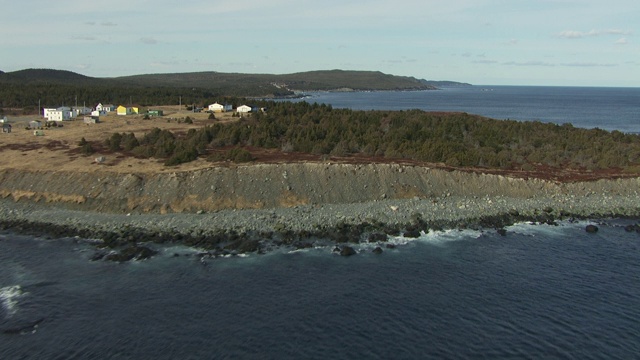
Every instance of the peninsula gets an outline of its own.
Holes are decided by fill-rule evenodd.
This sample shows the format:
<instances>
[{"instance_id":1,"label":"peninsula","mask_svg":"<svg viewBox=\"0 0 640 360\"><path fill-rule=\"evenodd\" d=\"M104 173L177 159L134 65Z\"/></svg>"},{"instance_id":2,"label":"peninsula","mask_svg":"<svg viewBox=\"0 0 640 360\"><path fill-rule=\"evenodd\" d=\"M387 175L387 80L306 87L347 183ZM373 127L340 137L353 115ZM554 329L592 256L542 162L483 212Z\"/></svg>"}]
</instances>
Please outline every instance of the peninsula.
<instances>
[{"instance_id":1,"label":"peninsula","mask_svg":"<svg viewBox=\"0 0 640 360\"><path fill-rule=\"evenodd\" d=\"M611 216L640 217L640 138L636 135L547 124L500 121L467 114L414 111L394 112L336 110L327 105L264 101L255 104L250 112L198 112L185 106L149 106L158 117L147 111L121 116L111 113L94 122L79 117L72 120L40 123L43 129L30 128L39 115L8 116L11 130L2 134L0 165L0 223L4 229L50 236L77 236L101 239L104 246L115 249L140 249L143 243L179 242L205 249L214 255L266 251L275 246L307 247L321 240L336 243L378 242L382 246L390 236L416 237L423 230L470 227L500 230L517 220L552 223L561 218L595 218ZM220 104L233 98L218 98Z\"/></svg>"}]
</instances>

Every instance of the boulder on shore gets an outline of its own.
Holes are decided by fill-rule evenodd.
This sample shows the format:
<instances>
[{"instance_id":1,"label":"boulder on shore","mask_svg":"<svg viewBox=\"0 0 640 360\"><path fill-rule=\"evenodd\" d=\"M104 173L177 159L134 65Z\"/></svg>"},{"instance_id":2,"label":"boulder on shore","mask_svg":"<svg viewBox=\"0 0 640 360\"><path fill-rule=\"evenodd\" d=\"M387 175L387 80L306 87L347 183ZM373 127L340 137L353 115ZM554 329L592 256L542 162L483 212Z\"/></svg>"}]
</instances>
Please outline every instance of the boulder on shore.
<instances>
[{"instance_id":1,"label":"boulder on shore","mask_svg":"<svg viewBox=\"0 0 640 360\"><path fill-rule=\"evenodd\" d=\"M585 229L587 233L597 233L599 229L598 228L596 225L588 224Z\"/></svg>"},{"instance_id":2,"label":"boulder on shore","mask_svg":"<svg viewBox=\"0 0 640 360\"><path fill-rule=\"evenodd\" d=\"M340 253L341 256L349 256L357 254L357 253L353 247L347 246L345 246L341 248Z\"/></svg>"}]
</instances>

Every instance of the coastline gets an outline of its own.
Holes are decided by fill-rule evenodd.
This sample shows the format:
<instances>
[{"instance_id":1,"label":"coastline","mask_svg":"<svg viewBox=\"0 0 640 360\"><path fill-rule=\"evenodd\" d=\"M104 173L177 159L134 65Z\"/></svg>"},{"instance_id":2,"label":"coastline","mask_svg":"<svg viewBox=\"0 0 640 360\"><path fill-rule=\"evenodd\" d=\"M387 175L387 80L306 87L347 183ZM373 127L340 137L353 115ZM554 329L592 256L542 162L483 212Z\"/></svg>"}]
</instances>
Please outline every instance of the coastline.
<instances>
[{"instance_id":1,"label":"coastline","mask_svg":"<svg viewBox=\"0 0 640 360\"><path fill-rule=\"evenodd\" d=\"M519 179L496 175L468 173L399 165L291 164L279 164L210 170L180 174L162 174L161 179L188 177L190 182L177 181L174 189L155 177L136 175L138 191L152 191L158 185L169 196L180 199L191 198L188 206L174 207L170 213L163 206L149 207L144 212L139 205L131 209L122 208L123 202L111 188L102 187L104 194L97 192L95 183L92 190L93 198L89 198L79 183L62 176L56 185L53 177L38 174L39 183L26 183L27 177L21 176L20 189L11 188L12 181L4 181L0 187L4 194L0 202L0 226L2 230L48 237L79 237L85 239L98 239L97 246L112 251L132 246L138 247L148 243L178 243L202 249L211 256L268 251L277 246L309 247L319 243L343 246L361 242L376 242L383 247L389 236L415 237L430 230L475 228L498 230L517 222L529 221L552 224L557 220L574 218L595 220L616 217L640 219L640 178L563 183L534 179ZM200 181L210 184L217 179L203 194L210 195L211 188L228 182L229 189L222 192L237 198L246 198L243 202L212 202L192 192ZM242 187L241 183L248 183L245 171L258 171L262 179L279 173L280 180L262 181L260 187ZM49 193L49 197L38 196L38 184L51 191L67 184L70 193ZM243 205L255 204L249 193L263 194L260 207ZM327 176L341 176L341 182L322 185ZM27 190L31 188L32 196L15 197L8 194ZM276 194L285 194L290 201L267 203L267 198L284 199ZM118 182L113 182L126 196L135 194ZM327 191L334 189L333 196L323 196L326 187ZM120 179L131 179L131 174L119 174ZM321 169L324 177L320 178L314 171ZM91 174L103 179L105 174ZM3 180L10 179L5 171ZM85 198L80 203L77 196ZM105 203L114 204L110 209ZM210 204L227 205L215 207Z\"/></svg>"}]
</instances>

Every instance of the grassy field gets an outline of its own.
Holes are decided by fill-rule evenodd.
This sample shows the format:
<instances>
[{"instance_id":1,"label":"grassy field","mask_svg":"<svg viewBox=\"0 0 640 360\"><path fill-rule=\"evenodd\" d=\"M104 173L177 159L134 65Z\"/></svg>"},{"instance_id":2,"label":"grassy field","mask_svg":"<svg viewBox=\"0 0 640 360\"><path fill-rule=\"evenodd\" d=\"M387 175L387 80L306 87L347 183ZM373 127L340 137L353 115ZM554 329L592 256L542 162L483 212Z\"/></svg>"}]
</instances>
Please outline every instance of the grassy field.
<instances>
[{"instance_id":1,"label":"grassy field","mask_svg":"<svg viewBox=\"0 0 640 360\"><path fill-rule=\"evenodd\" d=\"M102 144L113 133L132 133L141 137L155 127L179 133L213 124L217 122L228 122L237 120L231 112L215 114L216 120L208 120L209 113L195 113L184 110L179 110L177 106L160 106L153 109L163 109L165 116L146 120L143 115L120 116L113 114L100 117L100 122L96 124L85 124L82 117L60 123L63 127L53 127L43 130L44 136L34 136L34 130L25 129L31 120L46 120L36 116L7 117L12 127L12 133L0 133L0 149L3 153L0 157L0 169L9 169L39 171L75 171L90 172L97 171L130 172L150 172L190 170L211 166L209 162L200 160L170 168L165 167L162 161L154 159L141 159L108 153ZM98 151L90 156L83 155L78 144L82 138L91 143ZM194 121L191 125L183 122L188 116ZM96 158L104 155L105 161L97 164Z\"/></svg>"}]
</instances>

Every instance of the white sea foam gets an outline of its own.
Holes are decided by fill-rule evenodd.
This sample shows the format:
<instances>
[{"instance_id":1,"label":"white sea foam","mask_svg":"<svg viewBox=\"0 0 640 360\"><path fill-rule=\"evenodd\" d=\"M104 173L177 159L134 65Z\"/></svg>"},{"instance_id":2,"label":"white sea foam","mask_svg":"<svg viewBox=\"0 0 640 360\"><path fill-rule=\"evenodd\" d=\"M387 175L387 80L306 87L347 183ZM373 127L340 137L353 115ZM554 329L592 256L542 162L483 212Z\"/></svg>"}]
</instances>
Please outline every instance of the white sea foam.
<instances>
[{"instance_id":1,"label":"white sea foam","mask_svg":"<svg viewBox=\"0 0 640 360\"><path fill-rule=\"evenodd\" d=\"M533 237L543 235L551 235L558 234L562 231L568 226L572 226L576 225L571 223L565 222L557 222L557 225L539 224L532 224L528 222L522 222L511 225L505 229L509 232L512 232L520 235Z\"/></svg>"},{"instance_id":2,"label":"white sea foam","mask_svg":"<svg viewBox=\"0 0 640 360\"><path fill-rule=\"evenodd\" d=\"M425 242L433 244L443 244L447 242L471 239L476 239L482 236L482 231L468 230L448 229L450 230L420 232L420 237L416 238L408 238L403 236L389 237L389 243L396 245L405 245L416 241Z\"/></svg>"},{"instance_id":3,"label":"white sea foam","mask_svg":"<svg viewBox=\"0 0 640 360\"><path fill-rule=\"evenodd\" d=\"M10 317L16 314L18 310L18 299L26 294L22 290L21 285L14 285L0 288L0 302L6 314L6 317Z\"/></svg>"}]
</instances>

